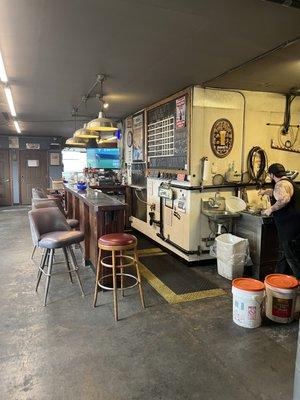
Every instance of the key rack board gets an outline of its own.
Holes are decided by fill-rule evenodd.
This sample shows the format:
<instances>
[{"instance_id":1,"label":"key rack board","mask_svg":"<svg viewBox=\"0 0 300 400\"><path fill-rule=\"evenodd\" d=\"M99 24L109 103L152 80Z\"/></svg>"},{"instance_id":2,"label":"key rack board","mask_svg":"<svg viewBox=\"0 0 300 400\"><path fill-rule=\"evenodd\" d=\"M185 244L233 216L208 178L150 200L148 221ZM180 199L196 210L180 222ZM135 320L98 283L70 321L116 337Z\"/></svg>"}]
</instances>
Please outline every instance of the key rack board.
<instances>
[{"instance_id":1,"label":"key rack board","mask_svg":"<svg viewBox=\"0 0 300 400\"><path fill-rule=\"evenodd\" d=\"M154 106L147 110L147 146L148 168L158 170L181 170L186 171L188 168L188 154L189 140L190 96L187 91L183 94L179 94L159 105Z\"/></svg>"}]
</instances>

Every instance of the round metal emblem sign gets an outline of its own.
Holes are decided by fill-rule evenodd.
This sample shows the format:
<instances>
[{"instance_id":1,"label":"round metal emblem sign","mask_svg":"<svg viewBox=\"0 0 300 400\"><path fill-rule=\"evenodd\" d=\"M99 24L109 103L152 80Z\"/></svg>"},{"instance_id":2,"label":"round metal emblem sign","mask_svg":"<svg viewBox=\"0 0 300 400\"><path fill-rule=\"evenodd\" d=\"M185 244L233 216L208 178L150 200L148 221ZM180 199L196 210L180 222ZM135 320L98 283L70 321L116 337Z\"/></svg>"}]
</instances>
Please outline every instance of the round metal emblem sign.
<instances>
[{"instance_id":1,"label":"round metal emblem sign","mask_svg":"<svg viewBox=\"0 0 300 400\"><path fill-rule=\"evenodd\" d=\"M229 154L232 149L234 140L234 132L233 127L230 121L224 118L222 118L215 121L213 125L211 130L210 137L211 148L213 152L217 157L221 158L225 157Z\"/></svg>"},{"instance_id":2,"label":"round metal emblem sign","mask_svg":"<svg viewBox=\"0 0 300 400\"><path fill-rule=\"evenodd\" d=\"M133 135L132 131L128 131L127 136L127 145L128 147L132 147L133 143Z\"/></svg>"}]
</instances>

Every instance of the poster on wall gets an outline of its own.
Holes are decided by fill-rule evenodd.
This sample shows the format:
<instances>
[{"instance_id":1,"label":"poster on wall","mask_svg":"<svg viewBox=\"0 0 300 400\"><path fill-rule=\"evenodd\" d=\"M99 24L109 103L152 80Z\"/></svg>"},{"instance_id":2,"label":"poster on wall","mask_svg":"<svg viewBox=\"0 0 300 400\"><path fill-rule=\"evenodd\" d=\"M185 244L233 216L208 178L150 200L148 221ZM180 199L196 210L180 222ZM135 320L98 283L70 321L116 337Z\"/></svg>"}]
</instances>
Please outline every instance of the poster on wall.
<instances>
[{"instance_id":1,"label":"poster on wall","mask_svg":"<svg viewBox=\"0 0 300 400\"><path fill-rule=\"evenodd\" d=\"M41 149L40 148L40 144L38 143L26 143L26 149L37 150Z\"/></svg>"},{"instance_id":2,"label":"poster on wall","mask_svg":"<svg viewBox=\"0 0 300 400\"><path fill-rule=\"evenodd\" d=\"M60 153L50 153L50 165L53 166L59 166L60 164Z\"/></svg>"},{"instance_id":3,"label":"poster on wall","mask_svg":"<svg viewBox=\"0 0 300 400\"><path fill-rule=\"evenodd\" d=\"M132 117L128 117L127 119L126 117L125 124L125 129L131 129L132 127Z\"/></svg>"},{"instance_id":4,"label":"poster on wall","mask_svg":"<svg viewBox=\"0 0 300 400\"><path fill-rule=\"evenodd\" d=\"M133 134L133 161L143 161L144 159L144 114L142 113L133 117L132 136Z\"/></svg>"},{"instance_id":5,"label":"poster on wall","mask_svg":"<svg viewBox=\"0 0 300 400\"><path fill-rule=\"evenodd\" d=\"M125 125L124 144L124 160L126 164L131 164L132 162L133 139L132 126L132 117L128 117L125 121Z\"/></svg>"},{"instance_id":6,"label":"poster on wall","mask_svg":"<svg viewBox=\"0 0 300 400\"><path fill-rule=\"evenodd\" d=\"M186 123L186 99L184 95L183 97L176 99L176 128L181 128L185 127Z\"/></svg>"},{"instance_id":7,"label":"poster on wall","mask_svg":"<svg viewBox=\"0 0 300 400\"><path fill-rule=\"evenodd\" d=\"M211 148L213 152L217 157L222 158L226 157L231 151L233 147L234 137L234 131L233 127L231 123L228 119L222 118L215 121L211 129L210 138Z\"/></svg>"},{"instance_id":8,"label":"poster on wall","mask_svg":"<svg viewBox=\"0 0 300 400\"><path fill-rule=\"evenodd\" d=\"M19 147L19 138L15 137L9 137L9 148L14 149L18 149Z\"/></svg>"}]
</instances>

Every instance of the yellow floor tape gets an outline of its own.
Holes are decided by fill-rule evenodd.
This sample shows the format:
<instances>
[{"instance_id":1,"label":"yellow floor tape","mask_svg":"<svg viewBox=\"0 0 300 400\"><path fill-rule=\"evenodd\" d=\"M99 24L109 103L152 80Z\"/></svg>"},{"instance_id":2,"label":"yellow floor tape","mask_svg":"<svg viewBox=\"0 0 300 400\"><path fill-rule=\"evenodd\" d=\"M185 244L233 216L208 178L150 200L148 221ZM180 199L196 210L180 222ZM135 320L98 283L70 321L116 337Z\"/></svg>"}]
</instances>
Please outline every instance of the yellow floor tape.
<instances>
[{"instance_id":1,"label":"yellow floor tape","mask_svg":"<svg viewBox=\"0 0 300 400\"><path fill-rule=\"evenodd\" d=\"M184 302L193 301L205 298L215 297L224 295L227 293L222 289L213 289L201 291L194 292L178 295L175 293L168 287L150 271L139 261L139 268L142 275L155 290L170 304L174 304ZM161 255L160 253L156 255Z\"/></svg>"},{"instance_id":2,"label":"yellow floor tape","mask_svg":"<svg viewBox=\"0 0 300 400\"><path fill-rule=\"evenodd\" d=\"M143 257L146 253L147 255L149 254L154 255L162 253L165 254L167 253L163 253L163 251L159 248L155 247L157 248L140 249L138 251L138 255L143 255Z\"/></svg>"}]
</instances>

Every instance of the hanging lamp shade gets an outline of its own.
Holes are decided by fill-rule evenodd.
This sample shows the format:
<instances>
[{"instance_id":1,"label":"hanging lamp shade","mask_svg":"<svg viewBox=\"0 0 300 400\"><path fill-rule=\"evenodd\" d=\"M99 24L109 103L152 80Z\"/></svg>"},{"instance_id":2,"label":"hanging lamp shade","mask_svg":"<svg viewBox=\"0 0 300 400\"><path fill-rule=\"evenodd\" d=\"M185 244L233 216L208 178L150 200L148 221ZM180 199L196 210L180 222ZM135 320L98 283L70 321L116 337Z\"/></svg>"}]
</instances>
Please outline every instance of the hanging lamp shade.
<instances>
[{"instance_id":1,"label":"hanging lamp shade","mask_svg":"<svg viewBox=\"0 0 300 400\"><path fill-rule=\"evenodd\" d=\"M83 139L75 137L70 137L72 138L67 139L65 143L66 146L79 147L86 147L86 141L83 140Z\"/></svg>"},{"instance_id":2,"label":"hanging lamp shade","mask_svg":"<svg viewBox=\"0 0 300 400\"><path fill-rule=\"evenodd\" d=\"M118 130L118 128L114 126L114 124L112 120L108 118L103 117L103 114L101 110L98 117L98 118L91 121L87 124L87 129L92 130L90 131L107 132L114 132Z\"/></svg>"},{"instance_id":3,"label":"hanging lamp shade","mask_svg":"<svg viewBox=\"0 0 300 400\"><path fill-rule=\"evenodd\" d=\"M86 124L85 123L84 127L79 129L75 131L74 136L74 137L78 138L87 139L97 139L98 137L98 133L96 133L86 128Z\"/></svg>"}]
</instances>

